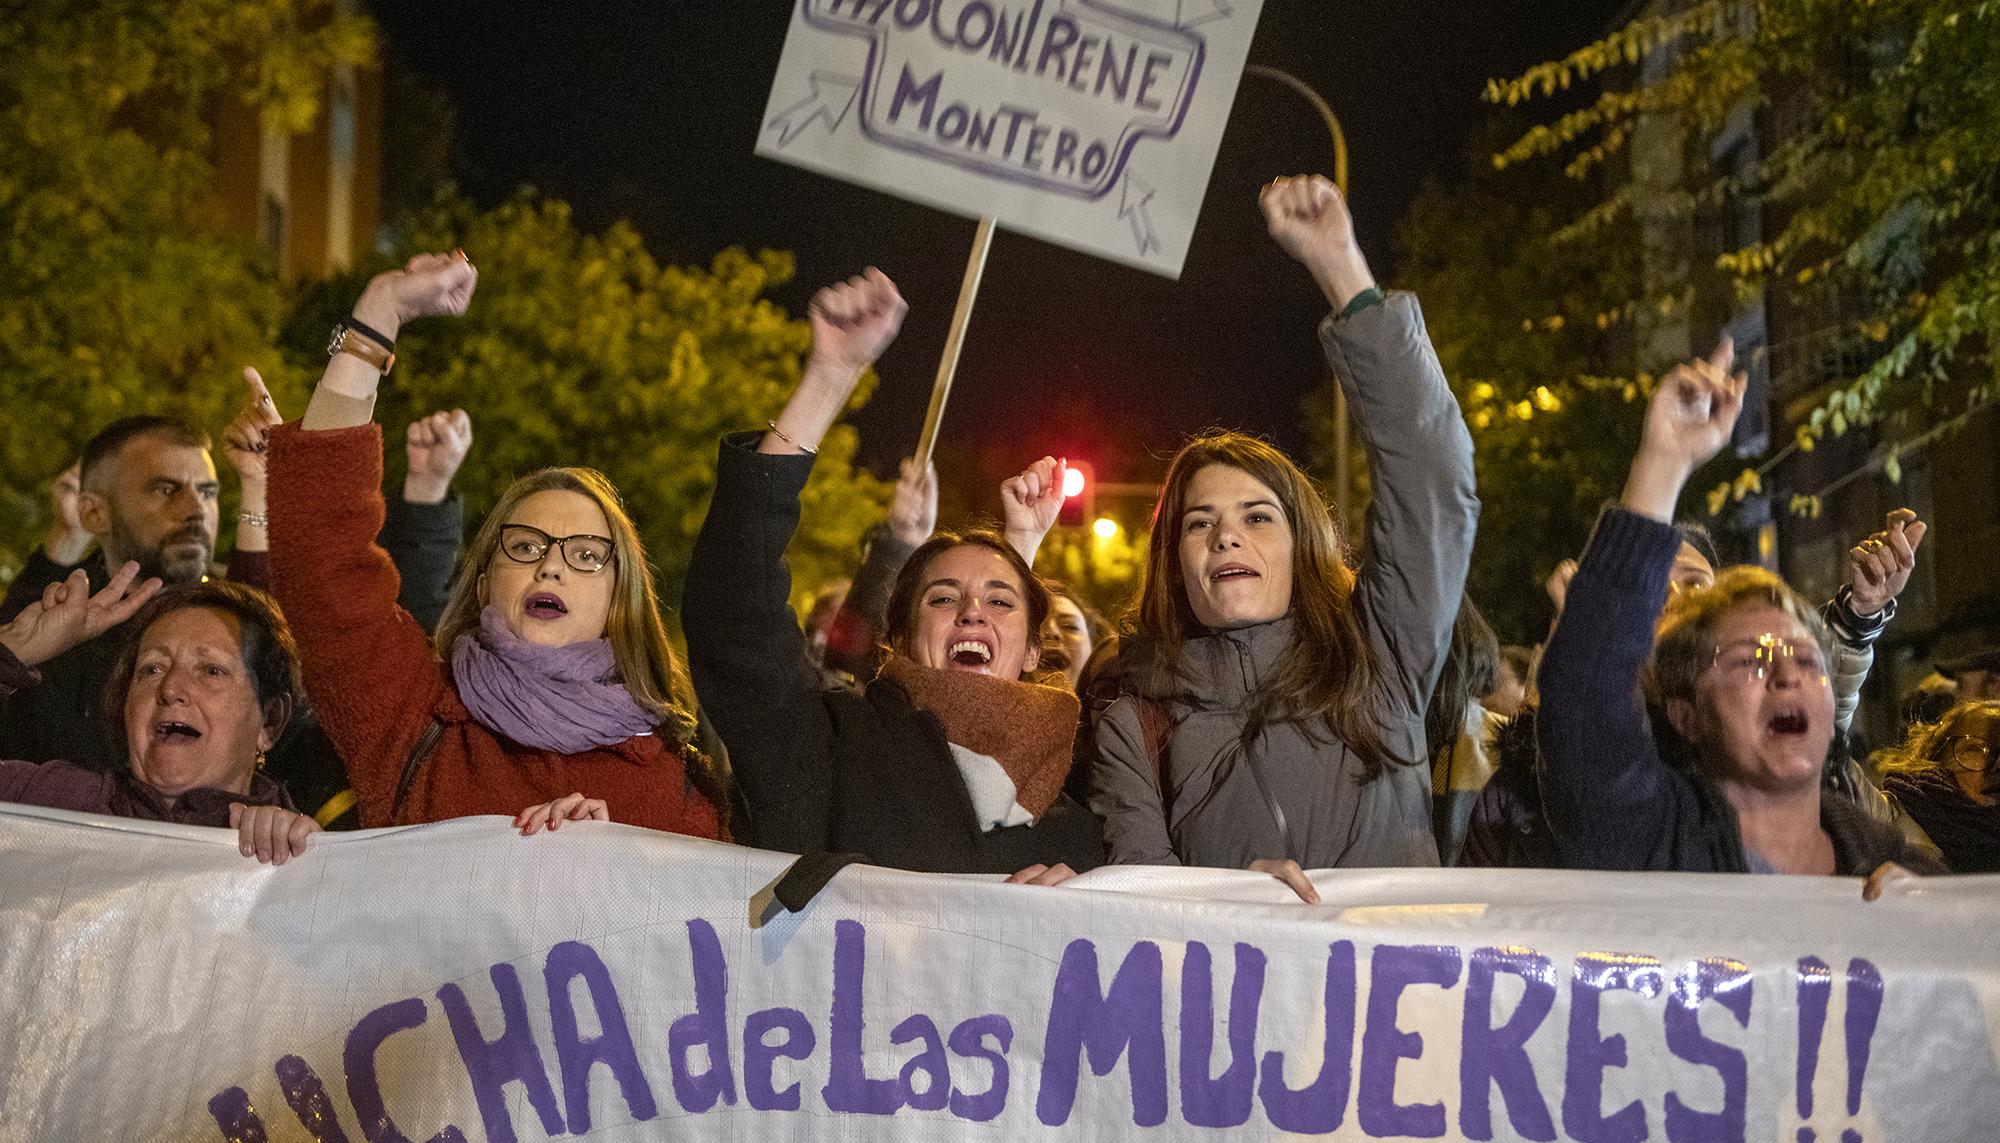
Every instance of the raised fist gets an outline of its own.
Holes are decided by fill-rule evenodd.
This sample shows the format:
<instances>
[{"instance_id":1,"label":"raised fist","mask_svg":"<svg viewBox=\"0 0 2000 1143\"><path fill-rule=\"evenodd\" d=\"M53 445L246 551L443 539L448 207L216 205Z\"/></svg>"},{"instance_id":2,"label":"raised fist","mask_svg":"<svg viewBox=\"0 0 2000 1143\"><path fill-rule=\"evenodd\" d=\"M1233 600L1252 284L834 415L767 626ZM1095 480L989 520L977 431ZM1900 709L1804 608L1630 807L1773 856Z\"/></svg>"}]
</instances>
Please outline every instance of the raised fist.
<instances>
[{"instance_id":1,"label":"raised fist","mask_svg":"<svg viewBox=\"0 0 2000 1143\"><path fill-rule=\"evenodd\" d=\"M1005 533L1008 540L1031 564L1041 541L1057 520L1064 500L1063 487L1067 470L1066 461L1051 457L1044 457L1004 482L1001 488Z\"/></svg>"},{"instance_id":2,"label":"raised fist","mask_svg":"<svg viewBox=\"0 0 2000 1143\"><path fill-rule=\"evenodd\" d=\"M473 434L469 415L462 409L436 412L409 424L406 435L407 471L404 499L422 503L441 503L448 494L450 484L469 450Z\"/></svg>"},{"instance_id":3,"label":"raised fist","mask_svg":"<svg viewBox=\"0 0 2000 1143\"><path fill-rule=\"evenodd\" d=\"M1323 175L1280 177L1264 187L1258 199L1271 236L1288 255L1311 267L1337 260L1358 257L1351 215L1338 189Z\"/></svg>"},{"instance_id":4,"label":"raised fist","mask_svg":"<svg viewBox=\"0 0 2000 1143\"><path fill-rule=\"evenodd\" d=\"M862 275L820 290L809 303L813 337L812 362L858 373L874 363L895 338L909 308L892 281L878 269L870 266Z\"/></svg>"},{"instance_id":5,"label":"raised fist","mask_svg":"<svg viewBox=\"0 0 2000 1143\"><path fill-rule=\"evenodd\" d=\"M462 316L467 310L477 283L478 272L461 249L451 254L434 253L415 255L402 269L383 272L371 280L355 310L355 316L394 338L401 323L423 316Z\"/></svg>"}]
</instances>

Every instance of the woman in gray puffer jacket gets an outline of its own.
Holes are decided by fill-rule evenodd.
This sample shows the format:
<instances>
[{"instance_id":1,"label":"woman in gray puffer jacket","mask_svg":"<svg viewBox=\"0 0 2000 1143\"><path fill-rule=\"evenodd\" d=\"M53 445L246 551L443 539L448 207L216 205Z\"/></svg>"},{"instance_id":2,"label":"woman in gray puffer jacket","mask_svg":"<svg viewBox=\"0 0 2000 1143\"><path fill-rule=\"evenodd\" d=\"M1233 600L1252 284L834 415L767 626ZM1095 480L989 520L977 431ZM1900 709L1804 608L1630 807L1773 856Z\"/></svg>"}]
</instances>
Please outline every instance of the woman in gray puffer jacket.
<instances>
[{"instance_id":1,"label":"woman in gray puffer jacket","mask_svg":"<svg viewBox=\"0 0 2000 1143\"><path fill-rule=\"evenodd\" d=\"M1099 720L1091 806L1103 818L1112 862L1254 868L1278 875L1309 901L1317 899L1301 868L1437 865L1422 717L1444 655L1469 563L1478 512L1469 435L1430 344L1415 297L1379 291L1353 239L1351 218L1331 183L1318 177L1277 180L1260 198L1274 240L1311 272L1335 311L1320 327L1322 345L1366 438L1374 484L1367 559L1355 572L1324 501L1299 469L1276 448L1240 433L1210 434L1188 443L1170 465L1156 513L1140 598L1138 637L1123 644L1125 695Z\"/></svg>"}]
</instances>

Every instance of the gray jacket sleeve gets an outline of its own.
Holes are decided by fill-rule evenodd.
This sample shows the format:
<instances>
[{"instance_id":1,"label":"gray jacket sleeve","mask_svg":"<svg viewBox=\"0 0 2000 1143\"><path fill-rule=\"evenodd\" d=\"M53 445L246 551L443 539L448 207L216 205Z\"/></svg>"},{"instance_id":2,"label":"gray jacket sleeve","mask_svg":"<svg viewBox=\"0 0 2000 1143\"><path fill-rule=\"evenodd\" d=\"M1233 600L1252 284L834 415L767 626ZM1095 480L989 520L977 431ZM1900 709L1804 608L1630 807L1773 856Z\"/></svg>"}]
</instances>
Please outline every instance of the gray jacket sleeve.
<instances>
[{"instance_id":1,"label":"gray jacket sleeve","mask_svg":"<svg viewBox=\"0 0 2000 1143\"><path fill-rule=\"evenodd\" d=\"M1181 865L1173 851L1156 766L1148 751L1135 699L1120 698L1096 722L1096 755L1092 762L1092 788L1089 807L1103 822L1107 859L1112 864Z\"/></svg>"},{"instance_id":2,"label":"gray jacket sleeve","mask_svg":"<svg viewBox=\"0 0 2000 1143\"><path fill-rule=\"evenodd\" d=\"M1387 746L1403 763L1424 761L1423 714L1441 668L1468 570L1479 512L1471 440L1430 341L1416 297L1396 291L1382 303L1343 320L1330 316L1319 329L1329 363L1346 395L1368 454L1372 489L1366 558L1357 577L1354 601L1383 669L1376 703Z\"/></svg>"}]
</instances>

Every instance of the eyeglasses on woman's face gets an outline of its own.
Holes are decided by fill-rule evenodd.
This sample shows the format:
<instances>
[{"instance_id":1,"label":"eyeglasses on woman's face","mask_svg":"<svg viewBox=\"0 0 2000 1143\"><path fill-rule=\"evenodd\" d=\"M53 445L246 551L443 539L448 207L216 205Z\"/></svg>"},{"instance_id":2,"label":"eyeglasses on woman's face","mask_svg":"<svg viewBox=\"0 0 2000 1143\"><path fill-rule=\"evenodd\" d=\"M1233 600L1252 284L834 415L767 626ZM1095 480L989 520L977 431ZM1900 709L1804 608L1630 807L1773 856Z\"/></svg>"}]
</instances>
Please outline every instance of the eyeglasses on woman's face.
<instances>
[{"instance_id":1,"label":"eyeglasses on woman's face","mask_svg":"<svg viewBox=\"0 0 2000 1143\"><path fill-rule=\"evenodd\" d=\"M1824 681L1828 671L1821 648L1813 641L1796 641L1768 632L1754 638L1737 640L1717 646L1712 664L1731 680L1746 682L1764 681L1776 673L1781 665L1789 665L1807 677Z\"/></svg>"},{"instance_id":2,"label":"eyeglasses on woman's face","mask_svg":"<svg viewBox=\"0 0 2000 1143\"><path fill-rule=\"evenodd\" d=\"M1991 757L1991 745L1983 735L1951 735L1942 742L1941 755L1951 769L1965 773L1983 773L1989 768Z\"/></svg>"},{"instance_id":3,"label":"eyeglasses on woman's face","mask_svg":"<svg viewBox=\"0 0 2000 1143\"><path fill-rule=\"evenodd\" d=\"M531 565L541 562L551 544L559 550L567 566L582 574L596 574L609 565L615 551L614 541L608 537L586 534L555 537L537 528L523 524L506 524L500 531L499 552L512 562Z\"/></svg>"}]
</instances>

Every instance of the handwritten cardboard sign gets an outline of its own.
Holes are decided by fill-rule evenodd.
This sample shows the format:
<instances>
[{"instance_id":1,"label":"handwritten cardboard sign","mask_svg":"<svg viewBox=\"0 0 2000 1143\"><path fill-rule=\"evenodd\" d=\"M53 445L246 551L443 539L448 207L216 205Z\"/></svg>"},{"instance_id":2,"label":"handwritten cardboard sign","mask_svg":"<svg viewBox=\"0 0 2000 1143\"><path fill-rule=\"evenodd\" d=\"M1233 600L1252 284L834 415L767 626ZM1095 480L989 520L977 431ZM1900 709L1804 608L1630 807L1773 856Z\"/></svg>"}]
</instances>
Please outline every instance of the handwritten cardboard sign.
<instances>
[{"instance_id":1,"label":"handwritten cardboard sign","mask_svg":"<svg viewBox=\"0 0 2000 1143\"><path fill-rule=\"evenodd\" d=\"M757 153L958 213L994 217L1008 228L1171 277L1179 275L1260 9L1262 0L798 0L758 142Z\"/></svg>"}]
</instances>

